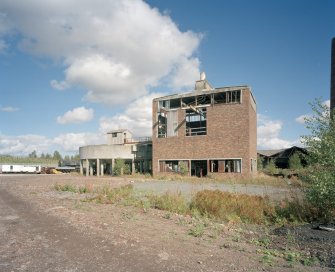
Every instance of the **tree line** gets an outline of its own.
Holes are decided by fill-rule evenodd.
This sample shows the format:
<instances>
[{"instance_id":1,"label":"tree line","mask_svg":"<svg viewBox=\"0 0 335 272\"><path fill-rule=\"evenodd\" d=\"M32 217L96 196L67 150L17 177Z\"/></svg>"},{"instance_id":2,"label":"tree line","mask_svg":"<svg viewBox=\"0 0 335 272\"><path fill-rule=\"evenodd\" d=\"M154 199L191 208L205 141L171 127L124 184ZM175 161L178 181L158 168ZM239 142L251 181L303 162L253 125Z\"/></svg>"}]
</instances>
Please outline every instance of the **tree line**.
<instances>
[{"instance_id":1,"label":"tree line","mask_svg":"<svg viewBox=\"0 0 335 272\"><path fill-rule=\"evenodd\" d=\"M1 155L0 156L0 163L30 163L51 164L60 164L58 163L62 161L71 162L76 162L80 160L79 154L73 155L68 155L62 156L60 152L56 150L52 153L54 154L45 153L41 153L39 156L35 150L25 156Z\"/></svg>"}]
</instances>

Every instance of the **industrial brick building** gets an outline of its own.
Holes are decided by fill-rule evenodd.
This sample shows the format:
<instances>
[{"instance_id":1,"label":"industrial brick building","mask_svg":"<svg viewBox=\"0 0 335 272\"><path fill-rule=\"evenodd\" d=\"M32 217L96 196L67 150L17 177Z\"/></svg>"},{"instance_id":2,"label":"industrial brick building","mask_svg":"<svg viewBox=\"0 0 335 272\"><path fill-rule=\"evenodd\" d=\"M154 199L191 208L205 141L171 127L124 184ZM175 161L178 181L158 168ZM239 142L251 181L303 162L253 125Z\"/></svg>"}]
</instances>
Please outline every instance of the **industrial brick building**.
<instances>
[{"instance_id":1,"label":"industrial brick building","mask_svg":"<svg viewBox=\"0 0 335 272\"><path fill-rule=\"evenodd\" d=\"M212 88L202 72L201 79L196 82L194 92L165 96L153 100L153 123L152 142L153 148L152 167L153 175L164 175L170 173L183 172L192 176L221 175L228 175L249 176L257 171L256 128L256 104L250 88L246 86Z\"/></svg>"}]
</instances>

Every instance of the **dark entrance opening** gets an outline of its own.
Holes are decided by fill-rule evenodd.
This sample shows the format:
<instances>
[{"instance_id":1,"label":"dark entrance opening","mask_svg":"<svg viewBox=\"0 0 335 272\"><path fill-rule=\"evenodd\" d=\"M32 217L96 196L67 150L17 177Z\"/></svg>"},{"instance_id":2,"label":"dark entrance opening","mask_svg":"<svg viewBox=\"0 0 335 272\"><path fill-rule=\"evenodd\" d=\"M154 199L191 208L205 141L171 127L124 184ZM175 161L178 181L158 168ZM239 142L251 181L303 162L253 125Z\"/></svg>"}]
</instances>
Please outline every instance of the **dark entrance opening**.
<instances>
[{"instance_id":1,"label":"dark entrance opening","mask_svg":"<svg viewBox=\"0 0 335 272\"><path fill-rule=\"evenodd\" d=\"M207 168L207 161L205 160L192 160L191 163L191 176L193 176L202 177L207 176L208 169Z\"/></svg>"}]
</instances>

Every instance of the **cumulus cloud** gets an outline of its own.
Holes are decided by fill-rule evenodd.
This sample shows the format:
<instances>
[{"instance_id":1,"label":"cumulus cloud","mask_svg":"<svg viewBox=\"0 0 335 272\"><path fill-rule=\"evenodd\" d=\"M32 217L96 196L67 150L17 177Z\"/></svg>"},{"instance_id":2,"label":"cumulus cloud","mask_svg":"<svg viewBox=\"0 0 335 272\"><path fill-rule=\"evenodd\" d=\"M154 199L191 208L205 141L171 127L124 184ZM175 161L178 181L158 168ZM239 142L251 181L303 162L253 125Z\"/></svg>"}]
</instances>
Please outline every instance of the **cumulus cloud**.
<instances>
[{"instance_id":1,"label":"cumulus cloud","mask_svg":"<svg viewBox=\"0 0 335 272\"><path fill-rule=\"evenodd\" d=\"M65 78L59 82L54 79L50 84L57 89L66 89L69 85L83 87L86 91L85 98L89 101L106 103L112 105L130 102L137 98L148 94L151 87L164 84L178 88L193 85L199 74L199 67L200 63L195 54L203 35L190 31L182 32L169 16L150 6L142 0L100 0L98 5L93 1L81 1L79 6L77 0L56 1L32 0L28 1L10 0L2 0L0 4L0 9L6 16L4 23L6 30L14 29L20 34L19 47L26 52L36 55L55 59L63 63ZM5 37L6 32L2 31L0 37Z\"/></svg>"},{"instance_id":2,"label":"cumulus cloud","mask_svg":"<svg viewBox=\"0 0 335 272\"><path fill-rule=\"evenodd\" d=\"M301 124L305 124L306 120L307 119L311 117L310 115L306 114L302 115L301 115L296 118L295 121Z\"/></svg>"},{"instance_id":3,"label":"cumulus cloud","mask_svg":"<svg viewBox=\"0 0 335 272\"><path fill-rule=\"evenodd\" d=\"M299 116L294 120L297 122L301 124L305 124L307 119L310 119L314 117L310 114L304 114ZM330 106L330 100L326 100L322 102L322 105L327 107L329 110ZM323 111L323 116L326 116L327 115L327 111L325 111L324 113Z\"/></svg>"},{"instance_id":4,"label":"cumulus cloud","mask_svg":"<svg viewBox=\"0 0 335 272\"><path fill-rule=\"evenodd\" d=\"M102 138L100 135L93 133L66 133L68 134L63 134L59 135L52 140L51 142L56 145L62 150L66 152L76 153L79 152L79 147L89 145L106 143L104 142L106 141L102 142Z\"/></svg>"},{"instance_id":5,"label":"cumulus cloud","mask_svg":"<svg viewBox=\"0 0 335 272\"><path fill-rule=\"evenodd\" d=\"M299 140L293 141L292 141L281 139L279 135L283 125L281 121L279 120L272 120L268 117L264 115L258 113L257 118L258 124L259 124L257 128L257 144L259 149L278 149L291 147L291 146L299 144Z\"/></svg>"},{"instance_id":6,"label":"cumulus cloud","mask_svg":"<svg viewBox=\"0 0 335 272\"><path fill-rule=\"evenodd\" d=\"M51 79L50 84L52 87L53 88L57 90L64 90L70 87L70 86L67 82L63 81L52 80Z\"/></svg>"},{"instance_id":7,"label":"cumulus cloud","mask_svg":"<svg viewBox=\"0 0 335 272\"><path fill-rule=\"evenodd\" d=\"M7 106L9 107L2 107L0 110L4 112L14 112L19 110L19 108L14 108L16 107Z\"/></svg>"},{"instance_id":8,"label":"cumulus cloud","mask_svg":"<svg viewBox=\"0 0 335 272\"><path fill-rule=\"evenodd\" d=\"M27 134L29 135L12 136L0 135L0 154L17 155L27 155L35 150L41 152L45 152L49 149L50 140L43 136L39 135Z\"/></svg>"},{"instance_id":9,"label":"cumulus cloud","mask_svg":"<svg viewBox=\"0 0 335 272\"><path fill-rule=\"evenodd\" d=\"M93 133L68 133L59 135L53 138L48 138L44 136L39 135L27 134L29 135L12 136L4 135L0 134L0 154L5 155L26 156L32 152L36 150L37 154L46 153L52 154L55 150L59 151L63 155L69 153L75 154L79 152L79 147L82 146L94 144L101 144L106 143L105 139L102 135Z\"/></svg>"},{"instance_id":10,"label":"cumulus cloud","mask_svg":"<svg viewBox=\"0 0 335 272\"><path fill-rule=\"evenodd\" d=\"M59 124L63 124L76 123L76 124L85 122L89 121L93 118L94 114L94 110L92 109L87 109L84 107L80 107L76 108L73 108L75 109L66 112L63 116L59 116L57 117L57 121Z\"/></svg>"},{"instance_id":11,"label":"cumulus cloud","mask_svg":"<svg viewBox=\"0 0 335 272\"><path fill-rule=\"evenodd\" d=\"M142 137L143 136L150 136L152 133L152 101L154 98L162 96L163 94L155 93L140 98L135 101L129 105L123 113L110 117L104 117L100 118L100 132L104 134L110 131L123 128L127 128L132 132L134 136Z\"/></svg>"}]
</instances>

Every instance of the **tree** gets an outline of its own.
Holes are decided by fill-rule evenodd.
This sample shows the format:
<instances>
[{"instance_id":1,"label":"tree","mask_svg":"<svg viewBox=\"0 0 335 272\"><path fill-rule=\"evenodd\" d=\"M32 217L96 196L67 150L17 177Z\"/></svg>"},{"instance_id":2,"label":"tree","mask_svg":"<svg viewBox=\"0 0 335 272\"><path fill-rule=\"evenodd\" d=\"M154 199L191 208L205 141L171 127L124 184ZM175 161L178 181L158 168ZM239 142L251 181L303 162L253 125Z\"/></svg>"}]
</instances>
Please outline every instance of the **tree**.
<instances>
[{"instance_id":1,"label":"tree","mask_svg":"<svg viewBox=\"0 0 335 272\"><path fill-rule=\"evenodd\" d=\"M264 158L259 155L257 155L257 170L261 171L262 169L263 171L264 165Z\"/></svg>"},{"instance_id":2,"label":"tree","mask_svg":"<svg viewBox=\"0 0 335 272\"><path fill-rule=\"evenodd\" d=\"M61 155L58 151L54 151L53 155L53 159L58 160L58 161L62 160L62 156Z\"/></svg>"},{"instance_id":3,"label":"tree","mask_svg":"<svg viewBox=\"0 0 335 272\"><path fill-rule=\"evenodd\" d=\"M116 158L114 167L113 172L113 174L117 176L132 174L131 173L130 165L125 162L125 160L121 159L117 159Z\"/></svg>"},{"instance_id":4,"label":"tree","mask_svg":"<svg viewBox=\"0 0 335 272\"><path fill-rule=\"evenodd\" d=\"M306 192L306 198L317 210L320 219L324 219L326 221L332 220L335 215L335 120L331 116L330 109L318 99L313 103L311 105L314 114L305 120L307 129L309 129L310 134L302 137L309 154L306 158L309 165L309 169L308 174L302 177L309 185Z\"/></svg>"},{"instance_id":5,"label":"tree","mask_svg":"<svg viewBox=\"0 0 335 272\"><path fill-rule=\"evenodd\" d=\"M303 166L302 166L300 157L298 153L294 153L289 159L289 168L293 170L298 170L303 168Z\"/></svg>"},{"instance_id":6,"label":"tree","mask_svg":"<svg viewBox=\"0 0 335 272\"><path fill-rule=\"evenodd\" d=\"M37 158L37 154L35 149L34 151L29 154L28 157L31 158Z\"/></svg>"}]
</instances>

